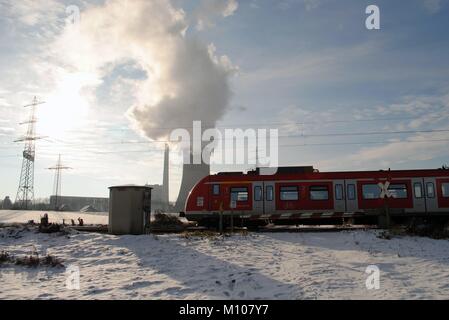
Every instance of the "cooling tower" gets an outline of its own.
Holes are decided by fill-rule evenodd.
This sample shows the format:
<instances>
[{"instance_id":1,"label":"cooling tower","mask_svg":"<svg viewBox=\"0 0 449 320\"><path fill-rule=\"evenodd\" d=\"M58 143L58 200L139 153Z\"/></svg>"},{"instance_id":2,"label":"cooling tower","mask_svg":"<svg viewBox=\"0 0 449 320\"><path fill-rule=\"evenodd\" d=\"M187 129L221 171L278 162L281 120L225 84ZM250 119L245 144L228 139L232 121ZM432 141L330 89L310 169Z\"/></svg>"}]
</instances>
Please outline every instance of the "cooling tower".
<instances>
[{"instance_id":1,"label":"cooling tower","mask_svg":"<svg viewBox=\"0 0 449 320\"><path fill-rule=\"evenodd\" d=\"M196 183L200 181L203 178L210 174L210 165L205 163L197 164L192 164L193 157L190 153L190 164L183 164L183 168L181 184L175 208L176 212L185 211L185 203L189 193Z\"/></svg>"}]
</instances>

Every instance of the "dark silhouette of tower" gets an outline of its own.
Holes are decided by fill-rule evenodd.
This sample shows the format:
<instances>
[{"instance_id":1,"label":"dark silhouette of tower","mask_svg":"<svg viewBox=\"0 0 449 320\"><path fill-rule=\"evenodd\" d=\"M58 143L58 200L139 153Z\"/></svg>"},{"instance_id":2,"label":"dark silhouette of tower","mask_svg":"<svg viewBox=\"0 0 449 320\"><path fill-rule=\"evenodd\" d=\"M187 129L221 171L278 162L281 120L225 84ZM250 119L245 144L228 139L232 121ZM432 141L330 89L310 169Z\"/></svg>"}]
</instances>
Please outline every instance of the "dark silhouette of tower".
<instances>
[{"instance_id":1,"label":"dark silhouette of tower","mask_svg":"<svg viewBox=\"0 0 449 320\"><path fill-rule=\"evenodd\" d=\"M27 132L24 137L15 141L16 142L20 142L24 141L25 143L24 149L22 154L23 158L18 190L15 201L16 205L19 209L31 209L32 203L34 199L34 173L35 151L35 141L42 138L35 135L35 125L37 120L35 116L36 106L45 102L38 102L36 97L34 97L33 102L23 107L31 107L31 110L29 120L20 124L28 124Z\"/></svg>"},{"instance_id":2,"label":"dark silhouette of tower","mask_svg":"<svg viewBox=\"0 0 449 320\"><path fill-rule=\"evenodd\" d=\"M65 166L62 165L61 160L61 155L59 155L57 163L54 167L46 168L50 170L55 170L54 187L54 191L55 199L54 208L56 212L59 209L58 204L59 196L61 193L61 170L63 170L72 169L72 168Z\"/></svg>"}]
</instances>

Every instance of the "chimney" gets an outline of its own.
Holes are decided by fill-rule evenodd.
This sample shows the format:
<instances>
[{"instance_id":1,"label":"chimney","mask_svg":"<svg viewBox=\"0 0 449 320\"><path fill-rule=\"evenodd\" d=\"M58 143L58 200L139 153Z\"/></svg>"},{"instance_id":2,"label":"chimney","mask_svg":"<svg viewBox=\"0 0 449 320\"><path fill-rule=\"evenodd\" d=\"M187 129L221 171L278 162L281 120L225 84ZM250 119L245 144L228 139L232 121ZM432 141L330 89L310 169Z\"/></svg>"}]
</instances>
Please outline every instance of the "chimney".
<instances>
[{"instance_id":1,"label":"chimney","mask_svg":"<svg viewBox=\"0 0 449 320\"><path fill-rule=\"evenodd\" d=\"M165 204L167 211L169 208L169 154L170 150L168 144L165 144L164 159L163 180L163 198L164 206Z\"/></svg>"}]
</instances>

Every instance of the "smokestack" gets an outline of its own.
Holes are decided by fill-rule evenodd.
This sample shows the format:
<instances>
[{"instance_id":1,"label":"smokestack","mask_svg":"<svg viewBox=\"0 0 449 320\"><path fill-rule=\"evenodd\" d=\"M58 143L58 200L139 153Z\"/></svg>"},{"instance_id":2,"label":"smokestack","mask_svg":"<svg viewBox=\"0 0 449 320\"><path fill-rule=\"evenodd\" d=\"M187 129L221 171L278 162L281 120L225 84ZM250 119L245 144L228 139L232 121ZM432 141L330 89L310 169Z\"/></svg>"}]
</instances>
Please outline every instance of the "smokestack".
<instances>
[{"instance_id":1,"label":"smokestack","mask_svg":"<svg viewBox=\"0 0 449 320\"><path fill-rule=\"evenodd\" d=\"M169 208L169 154L170 150L168 144L165 144L164 159L163 181L163 198L164 206L165 204L167 211Z\"/></svg>"}]
</instances>

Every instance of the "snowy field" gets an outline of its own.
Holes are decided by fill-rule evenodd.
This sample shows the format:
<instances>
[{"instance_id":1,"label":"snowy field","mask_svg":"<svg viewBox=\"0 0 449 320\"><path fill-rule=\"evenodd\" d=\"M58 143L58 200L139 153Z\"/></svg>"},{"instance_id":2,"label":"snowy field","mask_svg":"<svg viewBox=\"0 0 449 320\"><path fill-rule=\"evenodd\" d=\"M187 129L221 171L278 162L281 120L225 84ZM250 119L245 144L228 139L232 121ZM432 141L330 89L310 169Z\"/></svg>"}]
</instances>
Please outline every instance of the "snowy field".
<instances>
[{"instance_id":1,"label":"snowy field","mask_svg":"<svg viewBox=\"0 0 449 320\"><path fill-rule=\"evenodd\" d=\"M68 235L40 234L33 230L27 231L20 228L0 228L0 249L16 256L23 256L35 249L42 256L48 253L62 259L65 266L78 266L80 273L80 290L70 290L66 288L67 273L65 267L23 267L5 263L0 266L0 299L432 299L449 299L449 241L415 237L399 237L388 240L377 238L378 231L354 231L315 233L253 233L228 237L187 237L177 234L153 236L119 236L76 232ZM368 265L377 265L380 270L380 290L367 290L365 283L368 276L365 272Z\"/></svg>"},{"instance_id":2,"label":"snowy field","mask_svg":"<svg viewBox=\"0 0 449 320\"><path fill-rule=\"evenodd\" d=\"M70 224L70 219L74 219L77 224L78 224L77 218L81 217L83 219L85 224L108 224L108 213L106 212L87 213L73 212L40 211L32 211L10 210L0 210L0 223L26 223L31 220L34 220L35 223L39 223L40 217L47 213L49 217L50 222L58 223L62 224L64 218L67 224Z\"/></svg>"}]
</instances>

